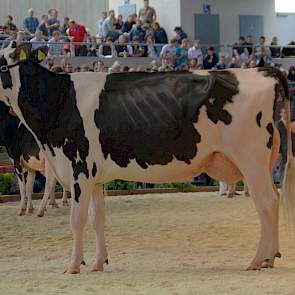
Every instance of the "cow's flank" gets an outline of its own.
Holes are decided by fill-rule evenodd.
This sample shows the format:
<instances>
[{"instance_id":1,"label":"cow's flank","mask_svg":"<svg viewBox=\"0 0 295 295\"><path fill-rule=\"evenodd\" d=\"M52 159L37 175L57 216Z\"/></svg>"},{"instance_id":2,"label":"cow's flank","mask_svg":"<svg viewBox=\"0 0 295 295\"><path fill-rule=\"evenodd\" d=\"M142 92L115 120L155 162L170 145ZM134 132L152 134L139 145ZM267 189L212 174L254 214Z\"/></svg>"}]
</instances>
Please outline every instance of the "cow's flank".
<instances>
[{"instance_id":1,"label":"cow's flank","mask_svg":"<svg viewBox=\"0 0 295 295\"><path fill-rule=\"evenodd\" d=\"M31 61L25 61L19 65L20 80L21 84L19 94L18 101L20 109L24 118L33 131L45 150L46 145L55 157L54 148L62 148L65 155L72 163L73 172L73 176L76 181L82 172L88 179L89 175L86 159L89 153L89 142L86 137L82 119L76 104L76 94L73 83L68 75L58 75L50 72L39 65ZM77 193L75 198L77 202L79 198L79 193Z\"/></svg>"},{"instance_id":2,"label":"cow's flank","mask_svg":"<svg viewBox=\"0 0 295 295\"><path fill-rule=\"evenodd\" d=\"M145 169L150 165L165 165L172 161L173 157L188 164L197 155L197 144L201 141L201 137L194 125L197 121L200 108L206 104L209 119L215 123L221 121L228 125L231 121L231 115L223 108L227 102L232 102L232 97L238 93L238 82L228 73L232 80L227 80L216 73L204 76L199 76L186 73L161 73L157 74L139 73L131 73L127 74L114 74L107 77L105 87L100 96L99 108L95 114L95 122L100 132L99 137L105 159L110 155L112 160L121 167L127 167L131 160L135 159L138 164Z\"/></svg>"}]
</instances>

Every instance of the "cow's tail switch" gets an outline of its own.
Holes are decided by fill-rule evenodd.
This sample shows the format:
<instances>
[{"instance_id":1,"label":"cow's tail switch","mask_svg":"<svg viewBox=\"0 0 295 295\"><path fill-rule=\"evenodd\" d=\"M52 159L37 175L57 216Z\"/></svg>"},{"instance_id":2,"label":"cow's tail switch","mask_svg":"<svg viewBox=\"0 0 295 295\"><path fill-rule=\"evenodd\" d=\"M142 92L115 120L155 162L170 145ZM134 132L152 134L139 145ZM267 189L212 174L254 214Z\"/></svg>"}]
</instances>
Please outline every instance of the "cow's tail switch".
<instances>
[{"instance_id":1,"label":"cow's tail switch","mask_svg":"<svg viewBox=\"0 0 295 295\"><path fill-rule=\"evenodd\" d=\"M287 158L288 158L285 170L281 201L285 217L290 230L294 231L295 227L295 158L293 157L292 148L291 124L291 113L290 100L287 95L285 101L285 106L287 126L287 148L288 146Z\"/></svg>"}]
</instances>

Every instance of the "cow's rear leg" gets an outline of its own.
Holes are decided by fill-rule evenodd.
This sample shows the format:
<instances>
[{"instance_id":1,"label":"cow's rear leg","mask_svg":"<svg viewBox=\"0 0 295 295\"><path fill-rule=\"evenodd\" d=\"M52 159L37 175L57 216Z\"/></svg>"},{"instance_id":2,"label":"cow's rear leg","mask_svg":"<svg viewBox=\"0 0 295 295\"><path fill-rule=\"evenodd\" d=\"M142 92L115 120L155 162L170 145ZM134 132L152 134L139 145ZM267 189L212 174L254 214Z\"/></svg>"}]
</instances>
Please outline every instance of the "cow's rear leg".
<instances>
[{"instance_id":1,"label":"cow's rear leg","mask_svg":"<svg viewBox=\"0 0 295 295\"><path fill-rule=\"evenodd\" d=\"M21 199L20 206L18 214L20 216L25 215L26 211L26 191L25 187L26 187L23 173L18 173L18 178L17 176Z\"/></svg>"},{"instance_id":2,"label":"cow's rear leg","mask_svg":"<svg viewBox=\"0 0 295 295\"><path fill-rule=\"evenodd\" d=\"M278 195L274 189L273 186L271 175L265 164L263 169L258 169L264 165L258 164L255 168L254 166L249 167L249 171L245 171L244 174L246 181L249 187L249 190L254 201L259 217L261 225L261 233L256 255L247 270L259 270L263 267L274 267L274 259L279 256L278 229L279 199Z\"/></svg>"},{"instance_id":3,"label":"cow's rear leg","mask_svg":"<svg viewBox=\"0 0 295 295\"><path fill-rule=\"evenodd\" d=\"M52 187L51 188L50 196L49 205L53 206L51 207L54 208L59 208L58 203L56 201L55 190L56 182L56 178L54 182L54 183L51 184Z\"/></svg>"},{"instance_id":4,"label":"cow's rear leg","mask_svg":"<svg viewBox=\"0 0 295 295\"><path fill-rule=\"evenodd\" d=\"M29 170L26 179L26 189L27 203L26 214L34 213L33 212L34 208L33 207L32 198L33 190L33 186L35 178L36 172L32 170Z\"/></svg>"},{"instance_id":5,"label":"cow's rear leg","mask_svg":"<svg viewBox=\"0 0 295 295\"><path fill-rule=\"evenodd\" d=\"M75 183L71 188L72 201L70 221L73 237L73 246L71 260L68 270L68 273L72 274L76 274L80 273L80 266L83 261L83 233L84 227L87 221L89 203L92 192L93 187L91 188L89 184L85 183L82 186L81 183Z\"/></svg>"},{"instance_id":6,"label":"cow's rear leg","mask_svg":"<svg viewBox=\"0 0 295 295\"><path fill-rule=\"evenodd\" d=\"M97 185L94 189L89 210L91 220L96 236L96 259L92 269L92 271L103 271L103 267L104 263L108 263L108 258L107 251L105 243L104 230L105 217L104 210L104 204L103 185Z\"/></svg>"},{"instance_id":7,"label":"cow's rear leg","mask_svg":"<svg viewBox=\"0 0 295 295\"><path fill-rule=\"evenodd\" d=\"M63 186L63 190L62 201L63 206L68 206L68 195L66 190Z\"/></svg>"}]
</instances>

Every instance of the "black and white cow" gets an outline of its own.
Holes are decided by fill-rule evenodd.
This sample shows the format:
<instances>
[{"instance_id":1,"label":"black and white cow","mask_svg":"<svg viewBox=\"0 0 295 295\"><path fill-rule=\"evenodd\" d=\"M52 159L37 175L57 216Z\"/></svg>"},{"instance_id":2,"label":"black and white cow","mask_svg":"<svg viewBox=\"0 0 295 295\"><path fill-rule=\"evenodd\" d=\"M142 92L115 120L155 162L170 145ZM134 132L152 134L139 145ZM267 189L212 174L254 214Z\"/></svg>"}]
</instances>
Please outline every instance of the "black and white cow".
<instances>
[{"instance_id":1,"label":"black and white cow","mask_svg":"<svg viewBox=\"0 0 295 295\"><path fill-rule=\"evenodd\" d=\"M69 75L58 75L29 60L19 61L20 56L29 55L30 45L21 45L15 49L10 47L0 52L0 97L4 97L6 101L34 136L60 182L71 190L72 198L71 216L70 221L73 234L73 250L68 273L80 273L80 265L83 260L83 229L87 219L89 203L91 220L96 234L96 259L93 267L93 271L103 271L103 265L107 260L104 230L103 183L115 179L120 179L155 183L186 180L204 171L215 178L231 183L245 178L257 209L261 223L261 235L256 255L248 269L259 269L263 267L273 267L275 257L279 256L278 233L278 219L279 195L273 185L270 170L279 150L279 133L274 127L273 115L278 101L282 99L289 104L287 82L279 70L271 69L232 70L206 73L133 73L108 75L104 73L76 73Z\"/></svg>"},{"instance_id":2,"label":"black and white cow","mask_svg":"<svg viewBox=\"0 0 295 295\"><path fill-rule=\"evenodd\" d=\"M48 165L43 154L30 131L22 124L20 122L19 118L12 114L9 106L2 102L0 102L0 140L5 147L10 158L14 166L15 172L16 173L19 185L21 197L21 202L19 211L19 215L28 214L33 211L32 196L33 186L36 170L47 176L44 196L38 210L38 216L43 216L46 208L47 200L50 193L51 198L50 201L51 206L57 207L54 191L56 180L52 171ZM66 192L64 189L63 199L63 203L67 204L67 197Z\"/></svg>"}]
</instances>

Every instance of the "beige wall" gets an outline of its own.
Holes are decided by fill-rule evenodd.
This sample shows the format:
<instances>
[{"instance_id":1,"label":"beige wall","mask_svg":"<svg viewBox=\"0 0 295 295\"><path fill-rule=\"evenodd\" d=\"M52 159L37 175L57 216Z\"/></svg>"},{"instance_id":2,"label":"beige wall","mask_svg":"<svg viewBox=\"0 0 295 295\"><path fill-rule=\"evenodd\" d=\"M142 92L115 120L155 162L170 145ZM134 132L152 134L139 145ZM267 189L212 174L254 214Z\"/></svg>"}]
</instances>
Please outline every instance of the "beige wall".
<instances>
[{"instance_id":1,"label":"beige wall","mask_svg":"<svg viewBox=\"0 0 295 295\"><path fill-rule=\"evenodd\" d=\"M60 14L59 18L61 21L64 16L68 16L85 25L89 28L92 34L96 34L96 23L100 15L100 12L107 9L108 4L108 0L0 0L1 9L0 10L0 23L3 23L5 20L5 16L11 14L14 18L15 22L18 26L22 26L22 23L28 9L28 8L33 7L35 10L35 14L40 18L41 15L46 13L51 8L57 8Z\"/></svg>"},{"instance_id":2,"label":"beige wall","mask_svg":"<svg viewBox=\"0 0 295 295\"><path fill-rule=\"evenodd\" d=\"M220 37L221 43L228 44L232 44L237 41L239 34L239 15L264 15L264 33L269 42L272 37L276 32L276 25L275 2L274 0L181 0L181 23L184 29L188 34L190 38L194 38L195 34L194 29L194 14L198 13L202 13L203 4L211 4L211 14L220 14Z\"/></svg>"},{"instance_id":3,"label":"beige wall","mask_svg":"<svg viewBox=\"0 0 295 295\"><path fill-rule=\"evenodd\" d=\"M175 26L180 25L180 0L150 0L150 6L155 8L158 16L158 20L161 26L165 28L169 37L173 36L174 34L173 30ZM109 5L110 9L115 9L116 13L118 13L118 7L123 4L123 0L109 0ZM143 7L143 0L130 0L130 4L136 4L136 9L138 14L139 9Z\"/></svg>"}]
</instances>

